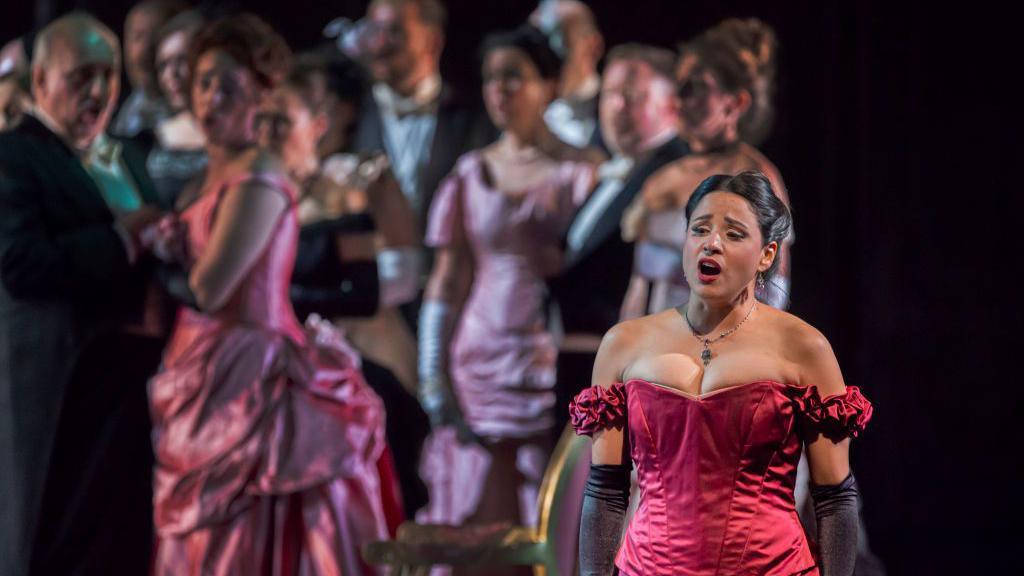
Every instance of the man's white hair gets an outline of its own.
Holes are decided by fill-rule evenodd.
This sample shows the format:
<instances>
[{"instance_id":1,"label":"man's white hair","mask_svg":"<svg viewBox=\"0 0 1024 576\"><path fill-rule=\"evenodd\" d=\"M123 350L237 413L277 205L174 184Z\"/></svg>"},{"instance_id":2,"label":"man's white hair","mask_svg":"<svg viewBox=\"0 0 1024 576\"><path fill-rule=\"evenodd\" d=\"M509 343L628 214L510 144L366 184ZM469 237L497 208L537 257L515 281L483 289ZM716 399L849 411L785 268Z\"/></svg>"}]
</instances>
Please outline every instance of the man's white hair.
<instances>
[{"instance_id":1,"label":"man's white hair","mask_svg":"<svg viewBox=\"0 0 1024 576\"><path fill-rule=\"evenodd\" d=\"M34 43L32 66L33 70L47 65L52 54L54 46L61 42L67 42L78 39L84 39L86 35L91 33L108 42L118 59L120 53L119 42L117 37L112 30L89 13L81 11L75 11L56 19L43 28L38 34Z\"/></svg>"}]
</instances>

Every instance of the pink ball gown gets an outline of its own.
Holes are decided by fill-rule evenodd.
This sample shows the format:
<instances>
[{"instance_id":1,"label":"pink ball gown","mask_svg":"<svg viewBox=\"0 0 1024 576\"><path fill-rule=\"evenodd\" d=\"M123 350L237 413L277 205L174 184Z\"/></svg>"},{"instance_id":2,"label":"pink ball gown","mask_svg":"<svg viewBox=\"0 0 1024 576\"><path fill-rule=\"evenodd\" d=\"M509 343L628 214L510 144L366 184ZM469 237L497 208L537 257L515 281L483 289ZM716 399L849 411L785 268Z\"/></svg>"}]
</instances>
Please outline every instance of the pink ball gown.
<instances>
[{"instance_id":1,"label":"pink ball gown","mask_svg":"<svg viewBox=\"0 0 1024 576\"><path fill-rule=\"evenodd\" d=\"M772 381L758 381L717 390L698 396L637 379L607 387L592 387L580 393L569 408L577 433L590 435L601 429L626 427L640 491L640 504L628 527L615 562L622 574L632 576L701 576L747 574L770 575L818 575L817 561L795 510L794 486L805 434L821 433L834 440L859 434L872 416L872 407L855 386L847 387L845 394L821 398L816 387L796 387Z\"/></svg>"},{"instance_id":2,"label":"pink ball gown","mask_svg":"<svg viewBox=\"0 0 1024 576\"><path fill-rule=\"evenodd\" d=\"M327 323L313 321L304 328L295 318L288 295L298 233L294 188L278 177L245 175L203 195L182 214L192 254L198 258L205 251L219 203L226 189L247 178L261 178L288 198L289 206L263 253L223 308L208 315L183 307L164 357L163 369L149 382L155 456L154 516L158 538L156 575L370 574L358 556L361 544L387 537L379 462L385 449L383 405L361 376L359 358Z\"/></svg>"}]
</instances>

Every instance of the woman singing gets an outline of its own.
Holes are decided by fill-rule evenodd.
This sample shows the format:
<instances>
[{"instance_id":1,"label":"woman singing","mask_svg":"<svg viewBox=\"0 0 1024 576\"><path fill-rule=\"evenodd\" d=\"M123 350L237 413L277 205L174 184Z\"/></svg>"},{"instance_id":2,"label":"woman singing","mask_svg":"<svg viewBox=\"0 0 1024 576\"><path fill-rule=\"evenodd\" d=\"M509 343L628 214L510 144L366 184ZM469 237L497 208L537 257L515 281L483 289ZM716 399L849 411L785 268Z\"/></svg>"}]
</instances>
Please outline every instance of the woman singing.
<instances>
[{"instance_id":1,"label":"woman singing","mask_svg":"<svg viewBox=\"0 0 1024 576\"><path fill-rule=\"evenodd\" d=\"M585 496L580 541L582 574L611 574L615 565L626 575L807 574L852 575L857 545L859 495L848 461L849 440L864 430L873 409L855 386L846 387L831 346L821 333L795 316L758 302L754 289L777 270L779 248L791 225L790 213L772 189L769 179L757 171L733 176L715 175L701 182L685 204L686 234L682 249L682 268L692 292L686 305L618 324L606 334L596 361L592 387L579 394L570 409L576 432L594 436L591 472ZM808 543L795 509L794 488L798 461L805 446L808 453L819 536L817 555ZM619 542L629 496L631 462L636 467L641 500L620 547Z\"/></svg>"}]
</instances>

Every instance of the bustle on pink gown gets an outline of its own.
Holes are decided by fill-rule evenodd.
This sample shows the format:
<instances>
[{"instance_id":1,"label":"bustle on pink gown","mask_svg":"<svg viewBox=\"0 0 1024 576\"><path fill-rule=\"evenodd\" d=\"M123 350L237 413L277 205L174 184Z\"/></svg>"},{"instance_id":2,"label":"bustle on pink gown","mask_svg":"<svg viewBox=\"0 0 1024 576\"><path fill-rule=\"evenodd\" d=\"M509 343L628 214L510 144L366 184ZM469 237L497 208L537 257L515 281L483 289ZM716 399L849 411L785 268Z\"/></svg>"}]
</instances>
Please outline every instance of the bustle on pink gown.
<instances>
[{"instance_id":1,"label":"bustle on pink gown","mask_svg":"<svg viewBox=\"0 0 1024 576\"><path fill-rule=\"evenodd\" d=\"M822 398L815 386L794 386L772 381L758 381L717 390L697 396L658 384L636 379L606 387L597 386L581 391L569 408L576 433L589 435L606 428L626 429L640 492L640 503L626 530L615 564L627 576L699 576L753 574L769 576L819 574L818 562L795 510L794 485L805 438L821 433L834 442L860 434L872 416L872 406L855 385L846 388L846 393Z\"/></svg>"},{"instance_id":2,"label":"bustle on pink gown","mask_svg":"<svg viewBox=\"0 0 1024 576\"><path fill-rule=\"evenodd\" d=\"M516 460L501 466L525 478L518 495L521 522L531 525L535 520L537 489L548 459L548 447L529 439L549 438L553 421L556 344L548 331L544 313L545 277L558 272L562 262L562 238L572 218L592 188L593 168L589 163L563 162L549 180L519 192L498 191L488 180L482 152L476 150L461 157L450 175L440 184L431 206L425 242L432 247L444 247L457 240L467 243L474 262L473 286L462 309L450 349L450 377L466 421L477 435L490 439L521 439L526 443L508 457ZM486 487L488 471L496 465L491 454L476 444L460 445L453 429L435 429L424 446L421 473L430 490L430 503L417 517L422 522L461 524L473 515Z\"/></svg>"},{"instance_id":3,"label":"bustle on pink gown","mask_svg":"<svg viewBox=\"0 0 1024 576\"><path fill-rule=\"evenodd\" d=\"M383 404L361 376L359 357L327 322L314 320L304 327L296 320L288 294L298 235L294 188L281 178L245 175L203 195L182 214L192 254L197 257L205 251L219 203L226 189L247 178L260 178L288 197L290 208L281 218L265 250L223 309L208 315L182 307L160 371L149 383L155 456L154 517L158 539L154 573L159 576L357 575L375 573L360 559L359 547L368 542L388 538L384 500L394 479L381 476L386 453Z\"/></svg>"}]
</instances>

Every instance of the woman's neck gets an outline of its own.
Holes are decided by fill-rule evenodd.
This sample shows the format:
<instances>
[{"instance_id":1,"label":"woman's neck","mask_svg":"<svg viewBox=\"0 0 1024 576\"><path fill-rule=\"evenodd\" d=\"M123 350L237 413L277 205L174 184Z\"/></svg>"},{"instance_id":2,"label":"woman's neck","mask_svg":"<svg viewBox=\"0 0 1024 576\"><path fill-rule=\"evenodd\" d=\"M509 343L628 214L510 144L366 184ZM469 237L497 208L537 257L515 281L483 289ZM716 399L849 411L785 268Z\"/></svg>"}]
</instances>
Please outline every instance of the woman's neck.
<instances>
[{"instance_id":1,"label":"woman's neck","mask_svg":"<svg viewBox=\"0 0 1024 576\"><path fill-rule=\"evenodd\" d=\"M730 301L722 302L710 302L701 298L692 292L689 300L685 306L686 319L698 334L712 336L737 324L750 312L750 308L755 304L754 294L752 287L746 287L739 295Z\"/></svg>"},{"instance_id":2,"label":"woman's neck","mask_svg":"<svg viewBox=\"0 0 1024 576\"><path fill-rule=\"evenodd\" d=\"M542 119L532 126L517 130L509 128L503 131L500 140L500 145L510 152L518 152L535 149L549 156L554 155L560 142L550 131Z\"/></svg>"},{"instance_id":3,"label":"woman's neck","mask_svg":"<svg viewBox=\"0 0 1024 576\"><path fill-rule=\"evenodd\" d=\"M208 142L206 148L208 160L207 165L207 174L214 175L221 173L230 163L236 159L244 152L252 147L252 143L222 145Z\"/></svg>"},{"instance_id":4,"label":"woman's neck","mask_svg":"<svg viewBox=\"0 0 1024 576\"><path fill-rule=\"evenodd\" d=\"M724 131L705 139L694 138L689 143L693 153L702 154L712 154L730 150L740 145L737 127L730 127Z\"/></svg>"}]
</instances>

